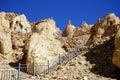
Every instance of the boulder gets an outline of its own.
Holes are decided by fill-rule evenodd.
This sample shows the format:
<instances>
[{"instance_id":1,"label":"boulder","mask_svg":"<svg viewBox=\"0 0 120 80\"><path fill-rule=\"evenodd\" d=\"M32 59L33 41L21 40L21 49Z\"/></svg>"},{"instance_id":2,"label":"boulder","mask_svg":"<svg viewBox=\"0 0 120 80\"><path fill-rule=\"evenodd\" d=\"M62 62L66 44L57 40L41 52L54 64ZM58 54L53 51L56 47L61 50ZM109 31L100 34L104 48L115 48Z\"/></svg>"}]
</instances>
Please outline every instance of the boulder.
<instances>
[{"instance_id":1,"label":"boulder","mask_svg":"<svg viewBox=\"0 0 120 80\"><path fill-rule=\"evenodd\" d=\"M62 48L62 43L58 40L54 37L56 37L55 34L56 36L59 32L59 29L57 28L56 27L54 20L50 19L46 19L46 20L39 21L39 23L34 26L36 32L34 33L33 34L30 39L28 44L28 48L27 48L28 50L27 55L26 64L33 64L33 62L38 63L38 65L42 62L44 62L44 66L45 65L47 64L47 60L50 60L56 57L57 56L59 55L57 54L64 53L64 50ZM27 68L29 73L33 73L32 72L33 67L29 66L26 66L29 68Z\"/></svg>"}]
</instances>

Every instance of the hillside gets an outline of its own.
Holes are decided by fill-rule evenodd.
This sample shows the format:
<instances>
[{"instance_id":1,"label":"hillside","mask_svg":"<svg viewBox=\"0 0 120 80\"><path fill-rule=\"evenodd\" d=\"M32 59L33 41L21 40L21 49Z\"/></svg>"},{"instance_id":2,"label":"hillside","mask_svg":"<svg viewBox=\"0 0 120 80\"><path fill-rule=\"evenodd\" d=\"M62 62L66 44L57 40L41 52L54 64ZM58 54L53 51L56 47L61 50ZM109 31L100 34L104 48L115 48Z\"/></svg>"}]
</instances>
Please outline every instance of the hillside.
<instances>
[{"instance_id":1,"label":"hillside","mask_svg":"<svg viewBox=\"0 0 120 80\"><path fill-rule=\"evenodd\" d=\"M52 74L47 75L43 78L42 79L44 80L45 78L58 80L58 79L63 80L117 80L119 76L118 73L119 73L120 63L120 58L119 60L120 55L119 50L120 52L120 45L119 47L120 42L119 38L120 30L120 19L114 13L106 14L102 19L98 19L98 20L94 25L90 25L85 22L82 22L82 24L81 28L76 28L69 19L68 24L63 32L57 27L55 21L52 19L46 19L31 23L28 21L24 14L20 14L10 13L0 12L0 61L1 65L5 64L7 64L5 65L22 63L27 64L27 70L28 73L33 73L32 70L33 70L33 66L28 66L29 65L35 63L39 64L40 63L45 61L54 59L60 55L58 54L66 54L69 52L74 53L77 49L77 52L81 54L79 55L64 65L58 67L58 70L50 73ZM54 65L58 63L52 63ZM83 52L80 51L85 51Z\"/></svg>"}]
</instances>

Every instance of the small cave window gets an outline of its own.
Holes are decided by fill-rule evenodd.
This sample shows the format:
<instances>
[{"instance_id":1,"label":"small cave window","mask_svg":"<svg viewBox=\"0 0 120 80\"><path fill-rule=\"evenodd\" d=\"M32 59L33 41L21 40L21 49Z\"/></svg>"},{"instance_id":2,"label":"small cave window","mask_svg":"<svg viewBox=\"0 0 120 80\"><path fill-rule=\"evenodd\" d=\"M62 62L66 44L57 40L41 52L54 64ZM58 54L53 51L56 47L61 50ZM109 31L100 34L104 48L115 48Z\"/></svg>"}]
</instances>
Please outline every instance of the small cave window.
<instances>
[{"instance_id":1,"label":"small cave window","mask_svg":"<svg viewBox=\"0 0 120 80\"><path fill-rule=\"evenodd\" d=\"M113 21L110 21L109 24L112 25L113 25Z\"/></svg>"},{"instance_id":2,"label":"small cave window","mask_svg":"<svg viewBox=\"0 0 120 80\"><path fill-rule=\"evenodd\" d=\"M15 25L14 28L15 32L17 28L16 27Z\"/></svg>"},{"instance_id":3,"label":"small cave window","mask_svg":"<svg viewBox=\"0 0 120 80\"><path fill-rule=\"evenodd\" d=\"M25 31L27 31L28 27L25 27Z\"/></svg>"},{"instance_id":4,"label":"small cave window","mask_svg":"<svg viewBox=\"0 0 120 80\"><path fill-rule=\"evenodd\" d=\"M19 21L16 21L16 24L19 24Z\"/></svg>"}]
</instances>

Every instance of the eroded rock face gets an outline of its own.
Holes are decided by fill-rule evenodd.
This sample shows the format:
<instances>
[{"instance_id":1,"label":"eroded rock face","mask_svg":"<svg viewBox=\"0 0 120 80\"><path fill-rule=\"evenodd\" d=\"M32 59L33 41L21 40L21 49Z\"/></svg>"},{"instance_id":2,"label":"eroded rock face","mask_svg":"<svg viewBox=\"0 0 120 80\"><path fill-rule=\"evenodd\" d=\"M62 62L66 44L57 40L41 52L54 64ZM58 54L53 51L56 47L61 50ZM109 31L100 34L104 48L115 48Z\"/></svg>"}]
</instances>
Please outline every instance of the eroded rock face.
<instances>
[{"instance_id":1,"label":"eroded rock face","mask_svg":"<svg viewBox=\"0 0 120 80\"><path fill-rule=\"evenodd\" d=\"M88 26L88 24L86 22L82 22L82 28L84 32L87 28Z\"/></svg>"},{"instance_id":2,"label":"eroded rock face","mask_svg":"<svg viewBox=\"0 0 120 80\"><path fill-rule=\"evenodd\" d=\"M115 35L118 30L119 26L118 25L120 22L119 18L113 13L109 14L107 14L103 20L102 24L100 25L103 26L103 27L105 30L104 36L110 36L111 37Z\"/></svg>"},{"instance_id":3,"label":"eroded rock face","mask_svg":"<svg viewBox=\"0 0 120 80\"><path fill-rule=\"evenodd\" d=\"M28 22L26 18L23 14L18 16L17 15L14 19L13 17L11 28L12 31L16 32L20 32L24 33L31 32L31 26L29 22Z\"/></svg>"},{"instance_id":4,"label":"eroded rock face","mask_svg":"<svg viewBox=\"0 0 120 80\"><path fill-rule=\"evenodd\" d=\"M8 62L8 64L11 60L12 48L11 38L11 34L9 30L10 25L9 27L9 21L5 19L6 12L5 14L5 12L1 12L0 15L0 62L4 62L4 63Z\"/></svg>"},{"instance_id":5,"label":"eroded rock face","mask_svg":"<svg viewBox=\"0 0 120 80\"><path fill-rule=\"evenodd\" d=\"M15 33L19 32L26 33L31 32L31 26L29 22L26 18L24 14L19 15L21 14L9 13L5 13L5 19L8 20L10 25L9 26L9 30L10 28L11 32L17 32Z\"/></svg>"},{"instance_id":6,"label":"eroded rock face","mask_svg":"<svg viewBox=\"0 0 120 80\"><path fill-rule=\"evenodd\" d=\"M110 38L115 36L115 35L118 30L119 26L118 25L120 22L119 18L117 17L116 16L114 13L110 13L112 14L107 14L103 19L99 19L95 25L91 28L91 37L93 40L93 44L96 45L103 43L104 41L110 39Z\"/></svg>"},{"instance_id":7,"label":"eroded rock face","mask_svg":"<svg viewBox=\"0 0 120 80\"><path fill-rule=\"evenodd\" d=\"M11 13L0 12L0 62L3 63L17 62L18 61L21 59L22 59L23 53L24 55L23 48L20 48L22 49L19 48L24 46L23 43L24 38L23 38L19 36L23 33L26 33L22 35L26 35L27 32L32 32L29 30L24 28L24 26L26 26L30 28L31 28L31 27L30 23L29 23L24 15L17 14ZM21 38L21 41L19 38L19 40L17 39L18 37ZM15 26L15 25L19 25L20 26ZM17 36L16 34L17 32ZM16 35L17 37L15 37ZM19 27L21 28L18 28Z\"/></svg>"},{"instance_id":8,"label":"eroded rock face","mask_svg":"<svg viewBox=\"0 0 120 80\"><path fill-rule=\"evenodd\" d=\"M114 64L120 68L120 30L119 30L116 35L115 38L115 49L113 55L113 59L112 60L113 64Z\"/></svg>"},{"instance_id":9,"label":"eroded rock face","mask_svg":"<svg viewBox=\"0 0 120 80\"><path fill-rule=\"evenodd\" d=\"M57 55L62 52L64 51L61 47L62 45L60 41L56 39L56 36L58 36L57 34L59 33L59 29L57 28L56 27L55 22L52 20L48 19L48 20L41 21L38 25L35 26L37 31L35 34L34 32L30 39L30 41L28 45L29 45L28 48L28 58L33 55L36 56L36 60L34 59L37 63L38 62L50 59L51 58L53 57L51 56ZM27 59L26 63L30 63L28 62L32 63L33 62L29 61L31 59ZM47 57L45 56L49 56L49 58ZM45 59L42 59L43 58ZM40 60L37 60L38 59Z\"/></svg>"},{"instance_id":10,"label":"eroded rock face","mask_svg":"<svg viewBox=\"0 0 120 80\"><path fill-rule=\"evenodd\" d=\"M113 37L115 37L115 50L114 51L112 60L113 64L114 64L120 68L120 19L117 17L116 16L114 13L110 13L112 14L107 14L103 19L99 19L95 25L91 28L91 35L92 41L94 46L102 44L104 44L105 41L109 40Z\"/></svg>"},{"instance_id":11,"label":"eroded rock face","mask_svg":"<svg viewBox=\"0 0 120 80\"><path fill-rule=\"evenodd\" d=\"M9 28L9 21L5 19L5 14L6 13L2 12L0 14L0 50L1 54L6 54L4 55L11 53L12 51L11 37L10 35Z\"/></svg>"},{"instance_id":12,"label":"eroded rock face","mask_svg":"<svg viewBox=\"0 0 120 80\"><path fill-rule=\"evenodd\" d=\"M61 31L57 28L56 27L55 21L51 19L47 19L43 20L33 23L30 24L29 22L23 14L22 15L18 14L10 13L0 12L0 62L8 63L13 62L17 62L24 58L24 61L26 61L26 64L33 64L33 62L38 63L52 59L57 56L61 53L64 53L70 50L71 51L75 51L77 47L79 47L86 44L88 42L89 42L96 46L97 45L103 44L105 41L109 40L113 37L115 37L115 49L113 54L113 58L112 60L113 64L114 64L120 68L120 43L120 21L119 19L114 13L108 14L102 19L99 19L96 24L91 26L89 25L85 22L82 23L82 28L77 28L71 24L71 23L69 20L67 26L63 33L64 37L62 35ZM28 68L28 72L32 73L33 66L27 66ZM22 57L25 55L27 58ZM69 36L69 40L68 38Z\"/></svg>"},{"instance_id":13,"label":"eroded rock face","mask_svg":"<svg viewBox=\"0 0 120 80\"><path fill-rule=\"evenodd\" d=\"M0 30L0 50L1 54L5 54L6 55L12 52L12 49L11 38L10 34L3 31L1 32Z\"/></svg>"},{"instance_id":14,"label":"eroded rock face","mask_svg":"<svg viewBox=\"0 0 120 80\"><path fill-rule=\"evenodd\" d=\"M51 19L46 19L48 20L43 20L38 23L38 24L33 27L35 27L35 31L37 31L32 35L28 44L28 50L27 55L26 64L33 64L33 62L38 63L38 64L44 61L47 62L47 60L52 60L50 59L56 58L54 57L61 53L62 53L66 52L62 49L62 44L57 38L56 40L56 35L57 37L60 30L57 27L56 29L55 21ZM28 72L32 73L32 71L33 67L29 66L28 67Z\"/></svg>"},{"instance_id":15,"label":"eroded rock face","mask_svg":"<svg viewBox=\"0 0 120 80\"><path fill-rule=\"evenodd\" d=\"M91 30L91 27L94 25L89 25L85 22L82 22L82 28L75 28L74 30L74 34L72 35L77 37L78 36L89 35Z\"/></svg>"},{"instance_id":16,"label":"eroded rock face","mask_svg":"<svg viewBox=\"0 0 120 80\"><path fill-rule=\"evenodd\" d=\"M9 26L9 21L5 19L5 17L6 13L4 12L0 12L0 27L1 25L0 30L9 31L10 25Z\"/></svg>"}]
</instances>

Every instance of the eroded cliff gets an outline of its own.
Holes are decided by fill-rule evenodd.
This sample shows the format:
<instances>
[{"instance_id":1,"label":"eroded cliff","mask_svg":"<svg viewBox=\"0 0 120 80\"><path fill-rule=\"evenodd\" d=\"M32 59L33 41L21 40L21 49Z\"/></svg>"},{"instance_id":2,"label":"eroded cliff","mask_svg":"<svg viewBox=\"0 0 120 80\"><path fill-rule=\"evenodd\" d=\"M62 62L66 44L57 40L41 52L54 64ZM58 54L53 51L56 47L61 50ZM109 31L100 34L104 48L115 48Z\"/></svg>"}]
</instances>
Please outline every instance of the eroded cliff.
<instances>
[{"instance_id":1,"label":"eroded cliff","mask_svg":"<svg viewBox=\"0 0 120 80\"><path fill-rule=\"evenodd\" d=\"M86 49L89 53L90 54L85 54L87 60L96 64L95 60L95 59L98 60L103 67L99 68L100 69L108 65L102 65L105 64L110 64L112 65L110 65L113 71L115 70L113 66L112 63L119 67L120 67L120 61L119 57L120 43L119 37L120 31L120 19L113 13L108 14L103 18L98 20L94 25L90 25L85 22L83 22L81 28L76 28L69 19L68 24L63 32L58 28L57 27L55 21L52 19L46 19L31 23L27 20L24 14L20 14L10 13L0 12L0 62L8 64L9 63L16 63L21 61L21 63L32 64L34 62L38 63L49 60L54 58L60 54L66 54L68 51L73 52L77 50L80 52L84 49ZM101 56L107 62L101 62L97 55ZM28 65L29 72L31 68L30 69ZM93 56L97 56L97 57L98 58L94 57ZM91 58L96 58L94 59Z\"/></svg>"}]
</instances>

